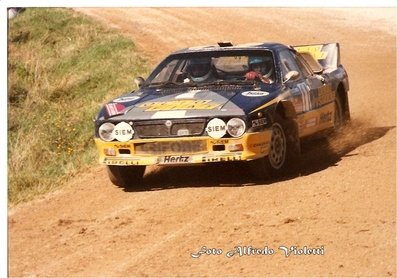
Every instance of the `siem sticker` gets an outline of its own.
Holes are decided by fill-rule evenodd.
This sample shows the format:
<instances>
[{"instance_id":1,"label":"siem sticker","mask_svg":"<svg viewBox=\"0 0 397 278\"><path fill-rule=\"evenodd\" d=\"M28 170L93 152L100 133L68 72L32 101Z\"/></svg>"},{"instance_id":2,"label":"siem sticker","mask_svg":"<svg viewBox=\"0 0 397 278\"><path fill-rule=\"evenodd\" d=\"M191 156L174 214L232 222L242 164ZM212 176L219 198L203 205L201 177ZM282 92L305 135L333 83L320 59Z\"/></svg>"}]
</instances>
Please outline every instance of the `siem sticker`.
<instances>
[{"instance_id":1,"label":"siem sticker","mask_svg":"<svg viewBox=\"0 0 397 278\"><path fill-rule=\"evenodd\" d=\"M123 142L124 142L128 141L133 137L134 131L131 126L128 123L124 122L119 122L115 127L113 131L114 136L118 141Z\"/></svg>"},{"instance_id":2,"label":"siem sticker","mask_svg":"<svg viewBox=\"0 0 397 278\"><path fill-rule=\"evenodd\" d=\"M215 139L218 139L223 137L226 133L226 125L224 121L218 118L213 118L207 125L206 130L209 136Z\"/></svg>"}]
</instances>

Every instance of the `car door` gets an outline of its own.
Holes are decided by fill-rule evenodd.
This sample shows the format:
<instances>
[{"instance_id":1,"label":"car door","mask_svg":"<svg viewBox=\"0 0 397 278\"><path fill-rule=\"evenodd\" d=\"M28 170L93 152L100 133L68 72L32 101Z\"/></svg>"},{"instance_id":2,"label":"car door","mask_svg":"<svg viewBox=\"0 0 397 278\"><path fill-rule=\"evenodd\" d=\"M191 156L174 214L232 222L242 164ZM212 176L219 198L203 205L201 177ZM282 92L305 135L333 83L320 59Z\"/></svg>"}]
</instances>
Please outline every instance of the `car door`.
<instances>
[{"instance_id":1,"label":"car door","mask_svg":"<svg viewBox=\"0 0 397 278\"><path fill-rule=\"evenodd\" d=\"M294 106L297 116L300 137L309 135L332 126L333 112L333 104L331 88L321 76L314 74L299 53L290 49L280 51L280 58L282 73L284 77L289 71L294 71L298 72L298 76L285 82L285 85L291 94L289 98Z\"/></svg>"}]
</instances>

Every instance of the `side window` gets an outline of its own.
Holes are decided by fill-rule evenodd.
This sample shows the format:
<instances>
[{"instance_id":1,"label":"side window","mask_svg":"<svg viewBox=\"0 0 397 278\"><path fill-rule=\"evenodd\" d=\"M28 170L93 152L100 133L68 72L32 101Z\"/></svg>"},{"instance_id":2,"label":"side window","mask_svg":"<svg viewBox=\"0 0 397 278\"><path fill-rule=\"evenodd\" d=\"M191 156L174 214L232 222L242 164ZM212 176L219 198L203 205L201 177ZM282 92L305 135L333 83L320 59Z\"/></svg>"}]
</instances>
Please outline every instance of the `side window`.
<instances>
[{"instance_id":1,"label":"side window","mask_svg":"<svg viewBox=\"0 0 397 278\"><path fill-rule=\"evenodd\" d=\"M280 59L282 67L282 75L284 76L290 71L297 71L299 74L299 79L303 78L305 76L302 72L300 68L297 63L298 63L296 59L295 55L292 51L288 50L284 50L280 52Z\"/></svg>"},{"instance_id":2,"label":"side window","mask_svg":"<svg viewBox=\"0 0 397 278\"><path fill-rule=\"evenodd\" d=\"M306 62L300 54L293 54L295 57L298 64L299 65L302 72L304 76L305 77L310 76L312 74L311 70L308 66Z\"/></svg>"}]
</instances>

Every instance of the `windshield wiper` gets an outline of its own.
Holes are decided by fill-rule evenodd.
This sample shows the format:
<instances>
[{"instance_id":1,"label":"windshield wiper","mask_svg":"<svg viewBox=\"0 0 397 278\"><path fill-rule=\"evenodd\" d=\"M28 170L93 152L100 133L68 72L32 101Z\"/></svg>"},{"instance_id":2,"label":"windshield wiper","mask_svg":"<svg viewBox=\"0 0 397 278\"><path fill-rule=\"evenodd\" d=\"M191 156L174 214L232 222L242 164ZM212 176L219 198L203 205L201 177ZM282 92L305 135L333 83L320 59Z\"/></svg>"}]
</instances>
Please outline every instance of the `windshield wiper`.
<instances>
[{"instance_id":1,"label":"windshield wiper","mask_svg":"<svg viewBox=\"0 0 397 278\"><path fill-rule=\"evenodd\" d=\"M148 87L172 87L176 86L181 85L181 83L177 83L170 81L166 81L162 82L157 82L148 84Z\"/></svg>"},{"instance_id":2,"label":"windshield wiper","mask_svg":"<svg viewBox=\"0 0 397 278\"><path fill-rule=\"evenodd\" d=\"M237 79L236 77L236 79L224 80L219 80L207 83L204 84L206 85L237 85L252 84L252 81L248 80Z\"/></svg>"}]
</instances>

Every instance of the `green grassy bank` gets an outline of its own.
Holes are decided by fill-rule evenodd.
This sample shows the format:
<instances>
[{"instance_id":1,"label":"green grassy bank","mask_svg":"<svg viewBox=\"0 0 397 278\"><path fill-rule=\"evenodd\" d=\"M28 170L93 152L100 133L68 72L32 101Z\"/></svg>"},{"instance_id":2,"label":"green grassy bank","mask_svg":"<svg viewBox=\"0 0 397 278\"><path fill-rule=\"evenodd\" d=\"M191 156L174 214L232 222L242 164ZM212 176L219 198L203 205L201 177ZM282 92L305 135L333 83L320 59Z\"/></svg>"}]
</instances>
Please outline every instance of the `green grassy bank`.
<instances>
[{"instance_id":1,"label":"green grassy bank","mask_svg":"<svg viewBox=\"0 0 397 278\"><path fill-rule=\"evenodd\" d=\"M9 202L13 204L31 199L36 196L58 187L78 172L97 162L97 157L93 140L93 119L103 103L133 88L133 77L140 75L148 75L144 60L137 53L133 42L87 17L68 9L44 8L29 8L15 18L9 21L8 40L8 186Z\"/></svg>"}]
</instances>

